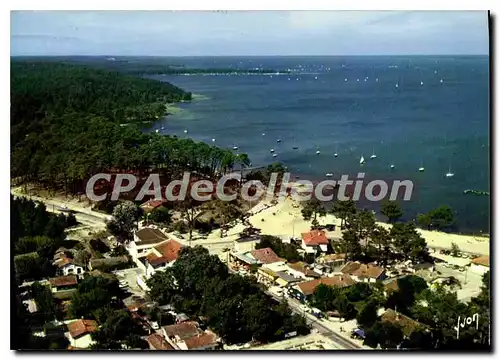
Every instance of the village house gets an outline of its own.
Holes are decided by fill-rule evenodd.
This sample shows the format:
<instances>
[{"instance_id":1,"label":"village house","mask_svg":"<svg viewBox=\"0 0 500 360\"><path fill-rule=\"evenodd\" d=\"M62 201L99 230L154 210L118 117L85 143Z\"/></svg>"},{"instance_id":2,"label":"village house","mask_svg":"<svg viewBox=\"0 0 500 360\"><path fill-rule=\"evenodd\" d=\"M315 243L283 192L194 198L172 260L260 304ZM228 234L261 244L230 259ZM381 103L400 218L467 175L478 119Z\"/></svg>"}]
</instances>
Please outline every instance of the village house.
<instances>
[{"instance_id":1,"label":"village house","mask_svg":"<svg viewBox=\"0 0 500 360\"><path fill-rule=\"evenodd\" d=\"M290 288L290 295L296 298L302 302L306 301L314 292L317 286L321 284L334 287L345 287L350 286L356 283L349 275L343 274L341 275L336 275L329 277L325 277L305 282L300 283Z\"/></svg>"},{"instance_id":2,"label":"village house","mask_svg":"<svg viewBox=\"0 0 500 360\"><path fill-rule=\"evenodd\" d=\"M157 333L153 333L146 338L147 343L148 342L150 350L157 350L162 351L175 350L165 339L163 336Z\"/></svg>"},{"instance_id":3,"label":"village house","mask_svg":"<svg viewBox=\"0 0 500 360\"><path fill-rule=\"evenodd\" d=\"M77 278L75 275L67 275L49 279L49 282L51 287L51 291L54 293L76 289L78 283Z\"/></svg>"},{"instance_id":4,"label":"village house","mask_svg":"<svg viewBox=\"0 0 500 360\"><path fill-rule=\"evenodd\" d=\"M484 274L490 270L489 256L482 256L472 259L470 267L471 271L478 274Z\"/></svg>"},{"instance_id":5,"label":"village house","mask_svg":"<svg viewBox=\"0 0 500 360\"><path fill-rule=\"evenodd\" d=\"M148 214L149 213L153 212L156 208L160 207L164 202L165 201L151 199L140 205L141 209L143 209L144 213Z\"/></svg>"},{"instance_id":6,"label":"village house","mask_svg":"<svg viewBox=\"0 0 500 360\"><path fill-rule=\"evenodd\" d=\"M161 332L166 341L176 350L216 350L219 346L219 340L216 334L209 330L203 331L200 329L198 323L192 321L188 321L173 325L163 326Z\"/></svg>"},{"instance_id":7,"label":"village house","mask_svg":"<svg viewBox=\"0 0 500 360\"><path fill-rule=\"evenodd\" d=\"M145 271L145 276L148 280L156 271L160 271L165 269L173 265L178 256L179 252L183 247L180 243L176 241L171 239L158 245L154 247L148 252L146 256L139 258L138 266Z\"/></svg>"},{"instance_id":8,"label":"village house","mask_svg":"<svg viewBox=\"0 0 500 360\"><path fill-rule=\"evenodd\" d=\"M318 273L306 266L307 265L303 262L298 262L294 263L289 263L288 266L291 269L301 274L302 274L303 278L306 279L316 279L321 277L321 274Z\"/></svg>"},{"instance_id":9,"label":"village house","mask_svg":"<svg viewBox=\"0 0 500 360\"><path fill-rule=\"evenodd\" d=\"M336 253L334 254L330 254L326 255L326 254L318 258L317 261L319 263L330 267L331 268L336 268L345 265L346 262L344 253Z\"/></svg>"},{"instance_id":10,"label":"village house","mask_svg":"<svg viewBox=\"0 0 500 360\"><path fill-rule=\"evenodd\" d=\"M277 255L271 248L260 248L262 249L253 250L250 252L253 258L259 261L260 263L265 264L278 263L282 263L286 262L286 260L279 257Z\"/></svg>"},{"instance_id":11,"label":"village house","mask_svg":"<svg viewBox=\"0 0 500 360\"><path fill-rule=\"evenodd\" d=\"M409 317L399 313L392 309L388 309L380 315L381 321L386 322L392 323L394 325L398 326L401 330L403 334L404 338L409 338L412 332L419 330L428 331L428 327L419 322L414 320ZM383 311L381 310L378 312L380 313Z\"/></svg>"},{"instance_id":12,"label":"village house","mask_svg":"<svg viewBox=\"0 0 500 360\"><path fill-rule=\"evenodd\" d=\"M83 277L84 269L82 264L76 264L71 253L66 248L62 247L55 252L53 259L53 265L57 267L57 275L63 276L72 275L78 275L79 278Z\"/></svg>"},{"instance_id":13,"label":"village house","mask_svg":"<svg viewBox=\"0 0 500 360\"><path fill-rule=\"evenodd\" d=\"M373 283L382 280L386 278L384 269L373 264L362 264L358 262L348 262L340 271L345 274L349 275L355 280L359 282L369 282Z\"/></svg>"},{"instance_id":14,"label":"village house","mask_svg":"<svg viewBox=\"0 0 500 360\"><path fill-rule=\"evenodd\" d=\"M247 236L249 237L244 237L234 240L233 244L234 252L239 253L249 252L253 251L258 243L260 243L260 237L256 236Z\"/></svg>"},{"instance_id":15,"label":"village house","mask_svg":"<svg viewBox=\"0 0 500 360\"><path fill-rule=\"evenodd\" d=\"M67 337L69 341L71 346L75 348L87 348L94 343L91 337L91 333L97 330L98 326L97 322L93 320L89 320L79 319L67 324L68 330Z\"/></svg>"},{"instance_id":16,"label":"village house","mask_svg":"<svg viewBox=\"0 0 500 360\"><path fill-rule=\"evenodd\" d=\"M121 256L117 257L101 258L90 259L88 267L90 271L95 270L103 270L105 271L111 269L109 268L119 267L128 263L129 261L128 257L126 256Z\"/></svg>"},{"instance_id":17,"label":"village house","mask_svg":"<svg viewBox=\"0 0 500 360\"><path fill-rule=\"evenodd\" d=\"M147 227L139 230L134 233L133 240L127 244L127 249L131 256L133 261L138 265L136 266L141 266L140 263L139 258L148 254L151 249L160 244L167 241L168 239L167 235L166 235L158 229L154 228Z\"/></svg>"},{"instance_id":18,"label":"village house","mask_svg":"<svg viewBox=\"0 0 500 360\"><path fill-rule=\"evenodd\" d=\"M323 252L327 252L329 241L326 236L325 231L321 230L313 230L306 233L301 233L302 239L302 248L308 253L315 253L319 250Z\"/></svg>"}]
</instances>

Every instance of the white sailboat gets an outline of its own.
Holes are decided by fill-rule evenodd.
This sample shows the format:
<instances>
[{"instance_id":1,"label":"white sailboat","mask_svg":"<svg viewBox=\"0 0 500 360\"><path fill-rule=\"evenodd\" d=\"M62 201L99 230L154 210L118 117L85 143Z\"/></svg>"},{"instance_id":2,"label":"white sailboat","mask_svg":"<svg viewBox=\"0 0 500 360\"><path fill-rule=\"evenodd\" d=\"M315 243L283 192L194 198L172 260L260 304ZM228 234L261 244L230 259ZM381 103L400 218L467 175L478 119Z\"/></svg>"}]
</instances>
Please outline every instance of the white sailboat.
<instances>
[{"instance_id":1,"label":"white sailboat","mask_svg":"<svg viewBox=\"0 0 500 360\"><path fill-rule=\"evenodd\" d=\"M277 157L277 154L273 154L273 157Z\"/></svg>"},{"instance_id":2,"label":"white sailboat","mask_svg":"<svg viewBox=\"0 0 500 360\"><path fill-rule=\"evenodd\" d=\"M186 129L185 128L184 133L188 133L188 130Z\"/></svg>"},{"instance_id":3,"label":"white sailboat","mask_svg":"<svg viewBox=\"0 0 500 360\"><path fill-rule=\"evenodd\" d=\"M422 160L421 165L418 170L420 172L424 172L425 170L424 165L423 167L423 162Z\"/></svg>"},{"instance_id":4,"label":"white sailboat","mask_svg":"<svg viewBox=\"0 0 500 360\"><path fill-rule=\"evenodd\" d=\"M333 173L326 173L326 177L332 177L333 175Z\"/></svg>"},{"instance_id":5,"label":"white sailboat","mask_svg":"<svg viewBox=\"0 0 500 360\"><path fill-rule=\"evenodd\" d=\"M270 152L273 153L274 153L275 150L274 149L270 149Z\"/></svg>"},{"instance_id":6,"label":"white sailboat","mask_svg":"<svg viewBox=\"0 0 500 360\"><path fill-rule=\"evenodd\" d=\"M391 169L394 169L395 167L394 163L393 165L392 163L390 166Z\"/></svg>"},{"instance_id":7,"label":"white sailboat","mask_svg":"<svg viewBox=\"0 0 500 360\"><path fill-rule=\"evenodd\" d=\"M451 172L451 166L450 164L448 173L445 174L445 176L449 178L449 177L453 177L454 175L455 174Z\"/></svg>"},{"instance_id":8,"label":"white sailboat","mask_svg":"<svg viewBox=\"0 0 500 360\"><path fill-rule=\"evenodd\" d=\"M370 159L374 159L378 157L375 155L374 148L372 154L370 157Z\"/></svg>"},{"instance_id":9,"label":"white sailboat","mask_svg":"<svg viewBox=\"0 0 500 360\"><path fill-rule=\"evenodd\" d=\"M233 150L238 150L238 146L233 146Z\"/></svg>"},{"instance_id":10,"label":"white sailboat","mask_svg":"<svg viewBox=\"0 0 500 360\"><path fill-rule=\"evenodd\" d=\"M317 149L316 154L319 155L320 153L319 149L318 151Z\"/></svg>"},{"instance_id":11,"label":"white sailboat","mask_svg":"<svg viewBox=\"0 0 500 360\"><path fill-rule=\"evenodd\" d=\"M360 159L360 165L363 165L365 162L365 158L364 160L363 154Z\"/></svg>"},{"instance_id":12,"label":"white sailboat","mask_svg":"<svg viewBox=\"0 0 500 360\"><path fill-rule=\"evenodd\" d=\"M334 157L338 157L338 145L336 145L336 149L334 155Z\"/></svg>"},{"instance_id":13,"label":"white sailboat","mask_svg":"<svg viewBox=\"0 0 500 360\"><path fill-rule=\"evenodd\" d=\"M215 142L217 140L214 138L212 138L212 142Z\"/></svg>"}]
</instances>

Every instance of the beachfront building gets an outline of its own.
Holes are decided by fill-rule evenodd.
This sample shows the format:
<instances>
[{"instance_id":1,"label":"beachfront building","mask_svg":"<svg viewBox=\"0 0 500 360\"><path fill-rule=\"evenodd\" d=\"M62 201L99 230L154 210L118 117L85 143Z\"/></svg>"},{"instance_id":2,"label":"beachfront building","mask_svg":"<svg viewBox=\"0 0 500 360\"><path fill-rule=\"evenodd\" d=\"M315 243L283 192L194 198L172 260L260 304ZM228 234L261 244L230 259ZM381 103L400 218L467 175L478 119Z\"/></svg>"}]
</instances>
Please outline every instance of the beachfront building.
<instances>
[{"instance_id":1,"label":"beachfront building","mask_svg":"<svg viewBox=\"0 0 500 360\"><path fill-rule=\"evenodd\" d=\"M358 282L367 282L374 283L378 281L384 280L386 277L386 270L373 264L362 264L358 262L348 262L340 271L344 274L350 275L352 278Z\"/></svg>"},{"instance_id":2,"label":"beachfront building","mask_svg":"<svg viewBox=\"0 0 500 360\"><path fill-rule=\"evenodd\" d=\"M313 230L306 233L301 233L302 239L302 248L308 253L315 253L319 250L326 253L328 247L329 241L326 236L325 231L321 230Z\"/></svg>"},{"instance_id":3,"label":"beachfront building","mask_svg":"<svg viewBox=\"0 0 500 360\"><path fill-rule=\"evenodd\" d=\"M471 271L478 274L484 274L490 270L489 256L482 256L472 259L470 267Z\"/></svg>"}]
</instances>

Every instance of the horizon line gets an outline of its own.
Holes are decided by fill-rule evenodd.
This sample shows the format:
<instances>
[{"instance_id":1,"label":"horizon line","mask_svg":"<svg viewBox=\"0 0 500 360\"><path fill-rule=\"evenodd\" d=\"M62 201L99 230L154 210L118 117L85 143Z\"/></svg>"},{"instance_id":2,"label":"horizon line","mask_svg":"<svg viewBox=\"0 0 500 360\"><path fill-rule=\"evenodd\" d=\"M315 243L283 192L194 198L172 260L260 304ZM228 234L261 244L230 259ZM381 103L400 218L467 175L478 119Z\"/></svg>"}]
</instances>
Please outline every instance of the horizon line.
<instances>
[{"instance_id":1,"label":"horizon line","mask_svg":"<svg viewBox=\"0 0 500 360\"><path fill-rule=\"evenodd\" d=\"M52 55L46 54L36 54L10 55L11 59L13 57L155 57L159 58L166 57L182 58L195 57L355 57L381 57L388 56L386 57L403 56L490 56L490 53L483 53L465 54L461 53L441 54L421 54L415 53L417 54L347 54L325 55L316 54L312 55L247 55L243 54L227 55L126 55L106 54L94 55L72 54L56 54Z\"/></svg>"}]
</instances>

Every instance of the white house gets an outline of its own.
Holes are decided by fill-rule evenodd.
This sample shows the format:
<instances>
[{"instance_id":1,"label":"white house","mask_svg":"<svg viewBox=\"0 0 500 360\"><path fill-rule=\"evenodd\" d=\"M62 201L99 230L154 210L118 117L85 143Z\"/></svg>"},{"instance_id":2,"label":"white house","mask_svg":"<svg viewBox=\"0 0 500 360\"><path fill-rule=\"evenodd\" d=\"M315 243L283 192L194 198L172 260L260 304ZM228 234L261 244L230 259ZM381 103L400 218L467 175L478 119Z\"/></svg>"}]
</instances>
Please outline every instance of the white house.
<instances>
[{"instance_id":1,"label":"white house","mask_svg":"<svg viewBox=\"0 0 500 360\"><path fill-rule=\"evenodd\" d=\"M254 250L255 250L256 244L260 243L260 237L254 237L256 236L252 237L247 237L236 239L233 244L234 246L234 252L237 253L241 253L250 252Z\"/></svg>"},{"instance_id":2,"label":"white house","mask_svg":"<svg viewBox=\"0 0 500 360\"><path fill-rule=\"evenodd\" d=\"M57 268L57 275L61 276L76 275L81 278L83 276L84 270L83 266L75 263L71 254L67 249L61 247L55 252L53 259L53 263Z\"/></svg>"},{"instance_id":3,"label":"white house","mask_svg":"<svg viewBox=\"0 0 500 360\"><path fill-rule=\"evenodd\" d=\"M174 240L170 239L150 249L145 256L139 257L138 262L138 266L144 270L146 279L150 278L156 271L160 271L169 267L173 265L178 256L179 251L184 247L178 242Z\"/></svg>"},{"instance_id":4,"label":"white house","mask_svg":"<svg viewBox=\"0 0 500 360\"><path fill-rule=\"evenodd\" d=\"M320 230L313 230L306 233L302 233L302 248L308 253L315 253L319 250L326 253L329 242L324 231Z\"/></svg>"},{"instance_id":5,"label":"white house","mask_svg":"<svg viewBox=\"0 0 500 360\"><path fill-rule=\"evenodd\" d=\"M482 256L472 259L470 267L471 271L475 273L483 275L484 274L490 270L489 257L490 256Z\"/></svg>"},{"instance_id":6,"label":"white house","mask_svg":"<svg viewBox=\"0 0 500 360\"><path fill-rule=\"evenodd\" d=\"M169 344L176 350L215 350L219 344L218 337L210 330L203 331L199 328L198 323L192 321L188 321L177 324L165 326L162 329L161 333Z\"/></svg>"},{"instance_id":7,"label":"white house","mask_svg":"<svg viewBox=\"0 0 500 360\"><path fill-rule=\"evenodd\" d=\"M134 233L133 240L127 244L127 249L137 266L141 267L140 263L139 258L147 255L153 248L162 243L167 241L168 237L164 233L157 229L146 227L148 228L143 228Z\"/></svg>"},{"instance_id":8,"label":"white house","mask_svg":"<svg viewBox=\"0 0 500 360\"><path fill-rule=\"evenodd\" d=\"M67 325L69 332L65 334L69 341L71 346L75 348L87 348L94 343L91 337L91 333L97 330L98 326L97 322L93 320L88 320L80 319L72 322Z\"/></svg>"}]
</instances>

